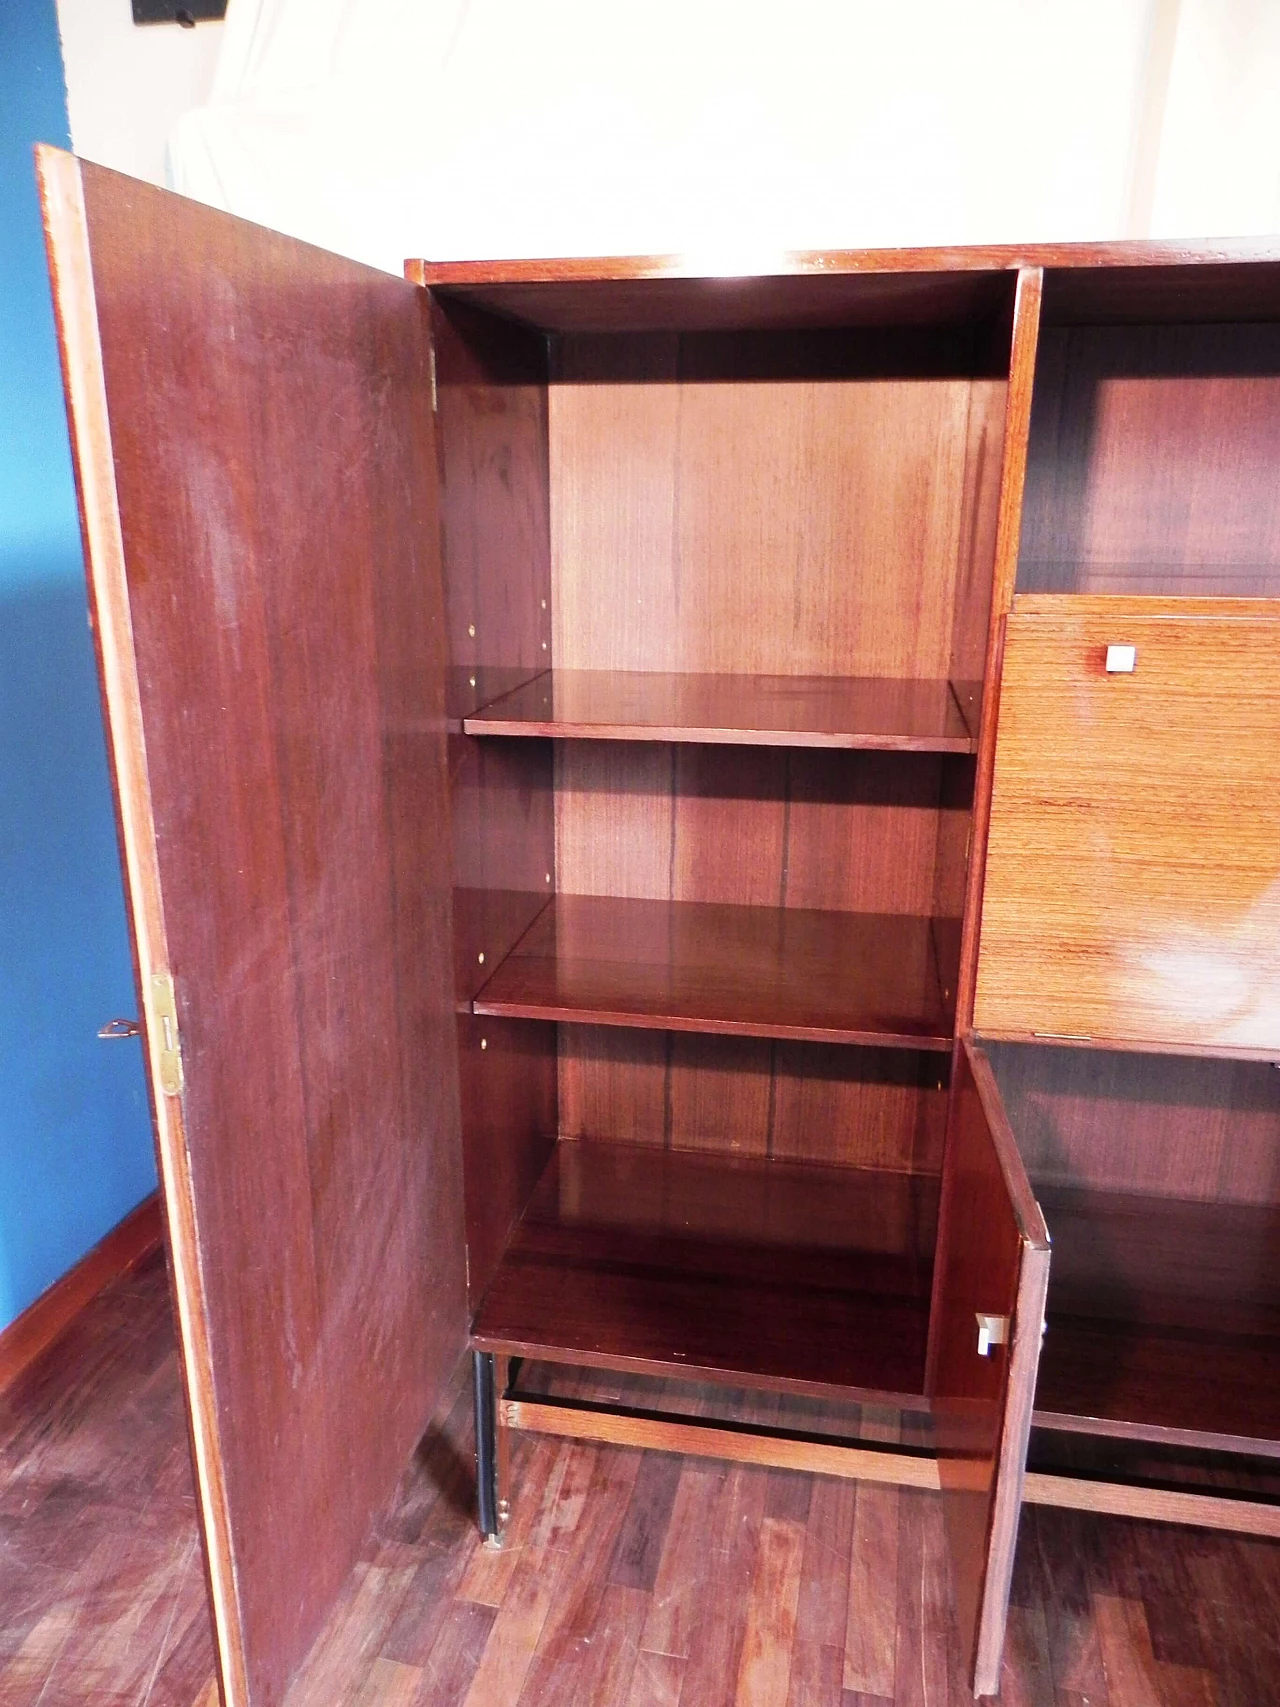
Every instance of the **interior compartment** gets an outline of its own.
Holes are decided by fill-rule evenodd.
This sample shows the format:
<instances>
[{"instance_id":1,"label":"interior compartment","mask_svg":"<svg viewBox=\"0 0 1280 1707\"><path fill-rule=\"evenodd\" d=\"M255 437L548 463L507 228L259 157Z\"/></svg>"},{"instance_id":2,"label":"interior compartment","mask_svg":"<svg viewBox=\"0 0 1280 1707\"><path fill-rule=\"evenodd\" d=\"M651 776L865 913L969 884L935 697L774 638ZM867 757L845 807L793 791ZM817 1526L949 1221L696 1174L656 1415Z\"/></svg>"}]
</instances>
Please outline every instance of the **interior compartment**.
<instances>
[{"instance_id":1,"label":"interior compartment","mask_svg":"<svg viewBox=\"0 0 1280 1707\"><path fill-rule=\"evenodd\" d=\"M1017 586L1019 592L1275 597L1280 594L1280 490L1274 475L1280 456L1280 325L1272 324L1071 324L1042 326L1034 393Z\"/></svg>"},{"instance_id":2,"label":"interior compartment","mask_svg":"<svg viewBox=\"0 0 1280 1707\"><path fill-rule=\"evenodd\" d=\"M1047 1320L1036 1393L1036 1423L1055 1429L1278 1456L1276 1408L1280 1387L1280 1074L1271 1064L1103 1052L1007 1043L988 1046L1008 1115L1053 1240Z\"/></svg>"},{"instance_id":3,"label":"interior compartment","mask_svg":"<svg viewBox=\"0 0 1280 1707\"><path fill-rule=\"evenodd\" d=\"M474 1341L484 1349L533 1356L545 1354L669 1374L686 1372L753 1385L829 1386L891 1397L923 1392L938 1199L937 1179L893 1172L846 1169L592 1141L559 1143L472 1322Z\"/></svg>"},{"instance_id":4,"label":"interior compartment","mask_svg":"<svg viewBox=\"0 0 1280 1707\"><path fill-rule=\"evenodd\" d=\"M455 671L451 713L458 882L458 997L467 1045L462 1087L474 1330L478 1343L710 1371L717 1378L922 1394L1003 440L1013 276L801 283L794 292L745 294L726 319L725 294L682 287L667 300L592 289L434 297L446 579ZM536 1115L516 1106L522 1076L537 1084ZM710 1202L729 1219L704 1225Z\"/></svg>"}]
</instances>

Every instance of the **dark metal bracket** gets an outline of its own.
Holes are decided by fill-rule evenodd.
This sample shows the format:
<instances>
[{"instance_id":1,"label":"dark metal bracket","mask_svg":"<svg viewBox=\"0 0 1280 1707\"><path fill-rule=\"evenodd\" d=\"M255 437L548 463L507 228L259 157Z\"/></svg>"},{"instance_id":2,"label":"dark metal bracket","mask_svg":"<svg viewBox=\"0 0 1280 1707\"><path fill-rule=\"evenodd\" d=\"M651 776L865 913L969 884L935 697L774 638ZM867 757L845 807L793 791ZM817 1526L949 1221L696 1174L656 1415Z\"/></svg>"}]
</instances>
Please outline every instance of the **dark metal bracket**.
<instances>
[{"instance_id":1,"label":"dark metal bracket","mask_svg":"<svg viewBox=\"0 0 1280 1707\"><path fill-rule=\"evenodd\" d=\"M499 1522L497 1492L496 1407L494 1354L477 1350L473 1353L474 1409L478 1498L478 1516L479 1528L486 1541L496 1541L499 1534Z\"/></svg>"},{"instance_id":2,"label":"dark metal bracket","mask_svg":"<svg viewBox=\"0 0 1280 1707\"><path fill-rule=\"evenodd\" d=\"M194 28L197 22L224 20L227 8L227 0L131 0L134 25L175 23L184 28Z\"/></svg>"}]
</instances>

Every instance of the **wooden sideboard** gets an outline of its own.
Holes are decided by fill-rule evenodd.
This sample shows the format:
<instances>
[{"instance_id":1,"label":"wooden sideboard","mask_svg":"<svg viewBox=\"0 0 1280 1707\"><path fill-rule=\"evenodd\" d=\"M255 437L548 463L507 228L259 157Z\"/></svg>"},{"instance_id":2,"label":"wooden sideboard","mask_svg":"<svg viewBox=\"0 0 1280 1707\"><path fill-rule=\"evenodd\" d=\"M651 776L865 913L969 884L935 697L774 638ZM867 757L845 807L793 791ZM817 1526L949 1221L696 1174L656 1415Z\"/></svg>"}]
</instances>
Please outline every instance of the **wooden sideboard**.
<instances>
[{"instance_id":1,"label":"wooden sideboard","mask_svg":"<svg viewBox=\"0 0 1280 1707\"><path fill-rule=\"evenodd\" d=\"M398 280L45 149L41 175L136 959L221 1685L228 1707L278 1703L465 1350L475 1359L480 1523L497 1537L510 1504L513 1428L608 1439L941 1489L974 1693L997 1690L1018 1516L1027 1499L1276 1532L1280 1323L1280 669L1280 250L1149 245L797 255L753 277L705 277L669 259L427 265ZM859 1425L867 1406L917 1419L890 1445ZM725 1401L679 1408L691 1381Z\"/></svg>"}]
</instances>

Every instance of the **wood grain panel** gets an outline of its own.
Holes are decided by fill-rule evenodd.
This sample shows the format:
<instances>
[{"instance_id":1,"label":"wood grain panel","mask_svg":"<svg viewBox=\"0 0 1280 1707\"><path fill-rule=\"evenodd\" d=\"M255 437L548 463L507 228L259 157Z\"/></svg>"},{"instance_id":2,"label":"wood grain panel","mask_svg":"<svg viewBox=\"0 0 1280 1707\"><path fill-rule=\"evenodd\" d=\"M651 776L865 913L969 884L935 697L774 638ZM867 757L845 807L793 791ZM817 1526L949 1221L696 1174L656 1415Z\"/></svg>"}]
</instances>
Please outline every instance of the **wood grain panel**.
<instances>
[{"instance_id":1,"label":"wood grain panel","mask_svg":"<svg viewBox=\"0 0 1280 1707\"><path fill-rule=\"evenodd\" d=\"M770 1153L778 1158L933 1175L940 1174L946 1123L948 1064L943 1055L780 1042L775 1049Z\"/></svg>"},{"instance_id":2,"label":"wood grain panel","mask_svg":"<svg viewBox=\"0 0 1280 1707\"><path fill-rule=\"evenodd\" d=\"M975 1695L990 1695L997 1690L1049 1269L1049 1244L1043 1217L1032 1196L988 1061L966 1039L956 1055L943 1182L942 1219L935 1284L931 1394L960 1620ZM986 1356L977 1354L977 1312L1007 1318L1009 1337Z\"/></svg>"},{"instance_id":3,"label":"wood grain panel","mask_svg":"<svg viewBox=\"0 0 1280 1707\"><path fill-rule=\"evenodd\" d=\"M559 1144L473 1323L473 1342L486 1349L615 1368L695 1375L732 1384L808 1389L839 1387L899 1395L920 1390L936 1211L936 1188L906 1176L574 1141Z\"/></svg>"},{"instance_id":4,"label":"wood grain panel","mask_svg":"<svg viewBox=\"0 0 1280 1707\"><path fill-rule=\"evenodd\" d=\"M931 1174L940 1172L946 1113L947 1061L941 1054L786 1043L562 1024L560 1028L560 1131L563 1136L643 1142L673 1148L775 1156L780 1159Z\"/></svg>"},{"instance_id":5,"label":"wood grain panel","mask_svg":"<svg viewBox=\"0 0 1280 1707\"><path fill-rule=\"evenodd\" d=\"M862 754L837 757L799 751L789 756L786 864L783 898L785 906L908 914L933 913L944 782L951 761L922 755L905 762L891 754Z\"/></svg>"},{"instance_id":6,"label":"wood grain panel","mask_svg":"<svg viewBox=\"0 0 1280 1707\"><path fill-rule=\"evenodd\" d=\"M1157 600L1057 599L1020 599L1008 622L975 1021L989 1035L1037 1034L1271 1056L1280 1052L1280 610L1265 603L1199 601L1174 607ZM1136 671L1108 676L1104 658L1108 644L1137 645Z\"/></svg>"},{"instance_id":7,"label":"wood grain panel","mask_svg":"<svg viewBox=\"0 0 1280 1707\"><path fill-rule=\"evenodd\" d=\"M557 884L561 893L899 913L931 913L937 896L958 908L959 873L954 868L967 837L971 769L964 759L946 756L818 752L567 742L557 751ZM952 875L939 886L940 860Z\"/></svg>"},{"instance_id":8,"label":"wood grain panel","mask_svg":"<svg viewBox=\"0 0 1280 1707\"><path fill-rule=\"evenodd\" d=\"M990 1053L1003 1100L1027 1170L1036 1188L1081 1187L1195 1201L1271 1205L1280 1204L1280 1077L1271 1064L1008 1043L992 1045Z\"/></svg>"},{"instance_id":9,"label":"wood grain panel","mask_svg":"<svg viewBox=\"0 0 1280 1707\"><path fill-rule=\"evenodd\" d=\"M566 1138L615 1138L631 1143L666 1144L670 1114L667 1092L671 1039L667 1033L563 1023L559 1024L559 1131Z\"/></svg>"},{"instance_id":10,"label":"wood grain panel","mask_svg":"<svg viewBox=\"0 0 1280 1707\"><path fill-rule=\"evenodd\" d=\"M1019 590L1029 592L1267 596L1280 595L1280 502L1273 473L1280 454L1280 324L1203 326L1079 326L1046 330L1031 433Z\"/></svg>"},{"instance_id":11,"label":"wood grain panel","mask_svg":"<svg viewBox=\"0 0 1280 1707\"><path fill-rule=\"evenodd\" d=\"M673 748L672 801L673 818L669 896L674 901L701 901L747 906L782 905L788 832L787 783L790 755L781 751L680 746Z\"/></svg>"},{"instance_id":12,"label":"wood grain panel","mask_svg":"<svg viewBox=\"0 0 1280 1707\"><path fill-rule=\"evenodd\" d=\"M669 350L651 378L618 383L603 360L594 379L588 350L575 352L571 341L550 398L551 521L556 663L574 669L946 678L950 672L953 598L964 526L971 380L962 379L760 381L737 385L675 380Z\"/></svg>"},{"instance_id":13,"label":"wood grain panel","mask_svg":"<svg viewBox=\"0 0 1280 1707\"><path fill-rule=\"evenodd\" d=\"M72 391L96 368L106 416L75 431L87 509L113 500L94 472L95 435L110 435L118 516L117 549L103 548L100 511L86 525L122 816L136 842L128 877L141 976L168 947L187 1075L180 1108L156 1086L157 1124L225 1691L234 1707L279 1701L416 1441L465 1341L465 1311L452 983L443 650L436 500L425 298L411 286L115 175L48 156L44 165L64 327L96 306L99 333L65 341Z\"/></svg>"},{"instance_id":14,"label":"wood grain panel","mask_svg":"<svg viewBox=\"0 0 1280 1707\"><path fill-rule=\"evenodd\" d=\"M664 745L620 748L608 743L561 743L556 750L556 888L563 894L619 895L639 898L670 899L674 832L676 748Z\"/></svg>"},{"instance_id":15,"label":"wood grain panel","mask_svg":"<svg viewBox=\"0 0 1280 1707\"><path fill-rule=\"evenodd\" d=\"M774 1045L759 1038L713 1038L673 1033L670 1039L668 1095L668 1147L758 1156L771 1153Z\"/></svg>"}]
</instances>

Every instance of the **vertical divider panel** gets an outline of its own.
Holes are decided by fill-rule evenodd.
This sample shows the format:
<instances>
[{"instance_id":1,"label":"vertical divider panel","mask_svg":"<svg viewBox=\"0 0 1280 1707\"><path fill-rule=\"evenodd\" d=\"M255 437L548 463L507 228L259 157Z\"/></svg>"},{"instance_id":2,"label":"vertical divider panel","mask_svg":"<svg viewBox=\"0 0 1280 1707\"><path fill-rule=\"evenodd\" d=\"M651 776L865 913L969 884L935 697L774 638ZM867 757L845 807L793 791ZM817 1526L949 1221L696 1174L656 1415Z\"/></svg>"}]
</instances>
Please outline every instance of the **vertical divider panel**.
<instances>
[{"instance_id":1,"label":"vertical divider panel","mask_svg":"<svg viewBox=\"0 0 1280 1707\"><path fill-rule=\"evenodd\" d=\"M556 1026L543 1022L478 1018L470 1013L470 1001L554 895L554 750L544 740L478 739L462 734L461 721L469 712L552 667L552 620L548 510L547 340L532 329L439 297L432 298L434 413L440 478L442 558L450 665L447 708L454 843L454 945L467 1238L468 1296L473 1310L549 1156L557 1131ZM421 265L410 263L409 277L421 277Z\"/></svg>"},{"instance_id":2,"label":"vertical divider panel","mask_svg":"<svg viewBox=\"0 0 1280 1707\"><path fill-rule=\"evenodd\" d=\"M1005 622L1012 600L1016 577L1029 440L1031 410L1043 291L1043 269L1036 267L1021 268L1016 289L1003 444L992 594L987 637L982 703L956 1007L956 1031L958 1038L971 1029L987 836L989 826Z\"/></svg>"}]
</instances>

